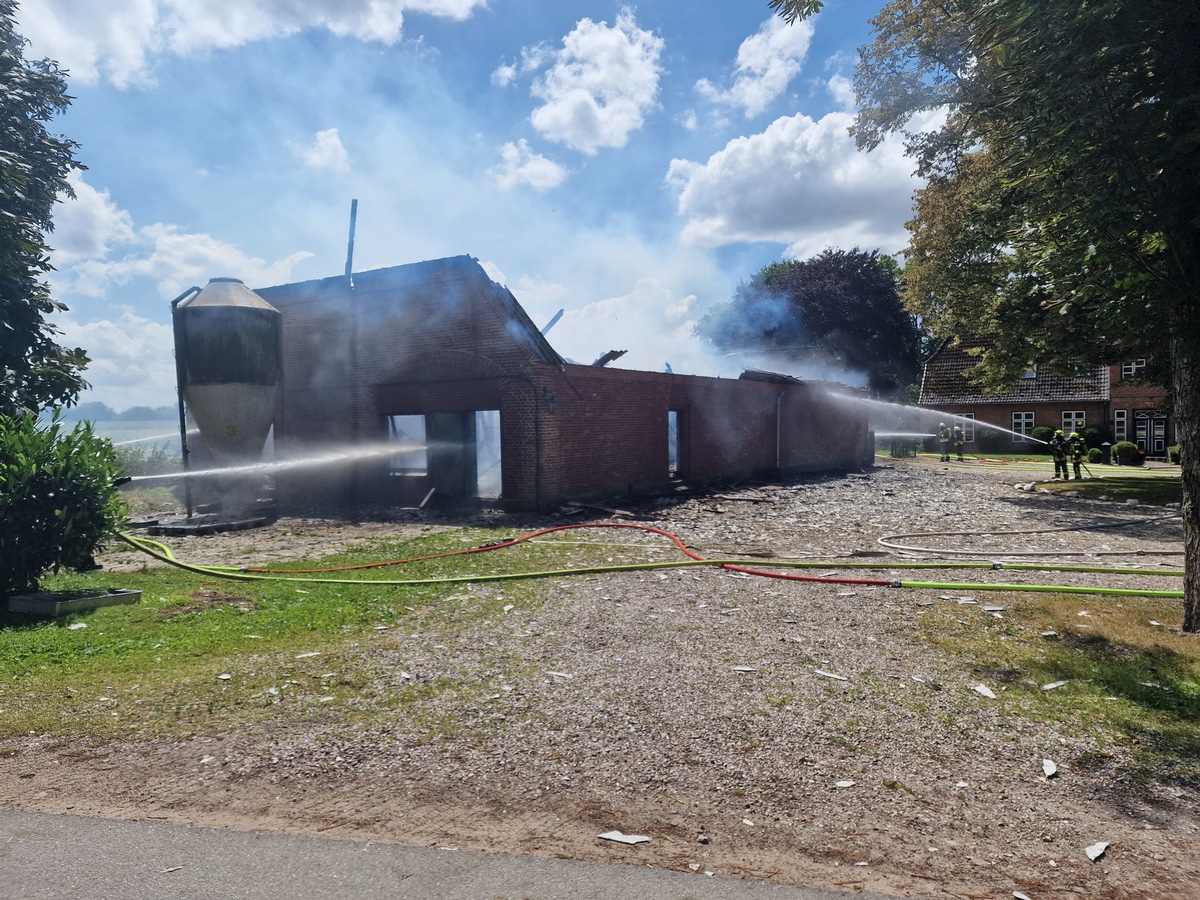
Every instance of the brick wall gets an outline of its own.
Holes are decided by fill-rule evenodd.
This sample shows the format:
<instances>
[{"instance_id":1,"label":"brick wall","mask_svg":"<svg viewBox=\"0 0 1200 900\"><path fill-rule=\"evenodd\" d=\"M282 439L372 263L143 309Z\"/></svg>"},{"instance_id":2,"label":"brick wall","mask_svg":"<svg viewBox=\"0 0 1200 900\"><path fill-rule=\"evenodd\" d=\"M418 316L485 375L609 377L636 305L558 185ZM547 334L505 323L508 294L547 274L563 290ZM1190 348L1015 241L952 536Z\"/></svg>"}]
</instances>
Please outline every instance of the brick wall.
<instances>
[{"instance_id":1,"label":"brick wall","mask_svg":"<svg viewBox=\"0 0 1200 900\"><path fill-rule=\"evenodd\" d=\"M1062 428L1062 412L1067 411L1084 411L1086 427L1107 425L1107 408L1103 402L1092 401L1067 403L966 404L959 406L943 406L938 409L950 415L960 415L973 414L976 421L975 432L976 438L984 430L981 423L988 423L1007 430L1013 430L1013 412L1034 412L1034 426L1048 426L1055 429ZM1017 450L1027 445L1012 439L1009 435L1010 442Z\"/></svg>"},{"instance_id":2,"label":"brick wall","mask_svg":"<svg viewBox=\"0 0 1200 900\"><path fill-rule=\"evenodd\" d=\"M548 509L566 500L652 491L669 483L668 413L680 413L681 477L700 481L851 468L870 463L865 412L812 386L697 377L563 364L507 293L489 280L477 263L464 257L355 275L353 291L343 277L259 290L258 294L282 312L284 357L282 414L276 423L276 443L282 454L309 454L337 446L361 447L386 440L385 416L496 409L500 411L503 499L511 507ZM306 499L413 504L428 490L428 480L390 476L386 455L280 475L280 493L286 503Z\"/></svg>"}]
</instances>

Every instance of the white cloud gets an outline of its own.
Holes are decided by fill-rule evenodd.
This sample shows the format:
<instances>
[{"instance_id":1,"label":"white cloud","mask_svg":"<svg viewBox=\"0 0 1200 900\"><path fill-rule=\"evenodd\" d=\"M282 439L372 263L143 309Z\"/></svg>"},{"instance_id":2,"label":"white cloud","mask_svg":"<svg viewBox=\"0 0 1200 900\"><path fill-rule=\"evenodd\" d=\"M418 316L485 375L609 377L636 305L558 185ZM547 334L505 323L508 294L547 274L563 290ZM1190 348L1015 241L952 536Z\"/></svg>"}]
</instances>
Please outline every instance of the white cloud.
<instances>
[{"instance_id":1,"label":"white cloud","mask_svg":"<svg viewBox=\"0 0 1200 900\"><path fill-rule=\"evenodd\" d=\"M305 28L324 28L337 35L392 45L401 38L404 12L417 12L458 20L468 18L476 8L486 6L487 0L237 0L103 0L38 0L20 11L19 30L31 42L33 55L52 57L70 71L72 79L89 84L105 78L122 88L149 79L154 57L168 50L188 55L296 33Z\"/></svg>"},{"instance_id":2,"label":"white cloud","mask_svg":"<svg viewBox=\"0 0 1200 900\"><path fill-rule=\"evenodd\" d=\"M512 83L516 80L518 73L517 66L512 64L500 64L493 72L490 79L492 84L499 87L505 87Z\"/></svg>"},{"instance_id":3,"label":"white cloud","mask_svg":"<svg viewBox=\"0 0 1200 900\"><path fill-rule=\"evenodd\" d=\"M836 74L829 79L826 86L829 94L843 111L852 112L856 111L856 97L851 79L841 74Z\"/></svg>"},{"instance_id":4,"label":"white cloud","mask_svg":"<svg viewBox=\"0 0 1200 900\"><path fill-rule=\"evenodd\" d=\"M102 402L119 411L135 406L161 406L173 403L176 375L173 354L173 333L167 315L162 322L149 320L124 309L115 321L108 319L86 323L79 322L69 315L55 318L54 323L62 332L58 340L63 346L82 346L92 361L82 375L92 387L80 399L84 402Z\"/></svg>"},{"instance_id":5,"label":"white cloud","mask_svg":"<svg viewBox=\"0 0 1200 900\"><path fill-rule=\"evenodd\" d=\"M504 190L510 190L521 185L527 185L537 191L546 191L558 186L567 178L567 171L563 166L531 150L527 142L523 138L515 144L511 142L504 144L500 149L502 163L489 171L498 187Z\"/></svg>"},{"instance_id":6,"label":"white cloud","mask_svg":"<svg viewBox=\"0 0 1200 900\"><path fill-rule=\"evenodd\" d=\"M632 290L623 295L606 298L566 311L561 321L549 335L555 347L563 355L580 363L590 363L608 350L629 351L614 366L652 371L662 371L670 355L674 371L695 371L693 367L681 368L681 359L691 359L700 349L693 334L694 320L692 316L697 300L694 295L680 296L662 280L650 276L637 279Z\"/></svg>"},{"instance_id":7,"label":"white cloud","mask_svg":"<svg viewBox=\"0 0 1200 900\"><path fill-rule=\"evenodd\" d=\"M55 285L84 296L103 297L110 289L126 284L137 277L153 279L160 296L172 298L194 284L202 286L213 276L240 278L252 287L288 282L295 266L313 254L301 251L270 263L247 255L237 248L205 234L182 233L177 226L157 224L138 230L136 251L118 260L93 259L62 267L53 280Z\"/></svg>"},{"instance_id":8,"label":"white cloud","mask_svg":"<svg viewBox=\"0 0 1200 900\"><path fill-rule=\"evenodd\" d=\"M491 76L492 83L503 88L516 81L521 75L536 71L553 62L557 57L556 50L544 43L535 44L521 49L519 62L513 63L505 63L498 66Z\"/></svg>"},{"instance_id":9,"label":"white cloud","mask_svg":"<svg viewBox=\"0 0 1200 900\"><path fill-rule=\"evenodd\" d=\"M764 22L757 33L744 41L739 48L735 63L732 85L722 90L705 78L696 83L697 92L712 102L742 109L748 118L761 114L769 104L783 93L792 79L799 74L814 32L814 25L810 20L789 25L776 15Z\"/></svg>"},{"instance_id":10,"label":"white cloud","mask_svg":"<svg viewBox=\"0 0 1200 900\"><path fill-rule=\"evenodd\" d=\"M908 242L902 225L911 215L911 193L919 184L898 140L890 139L870 154L857 151L847 130L853 117L837 111L815 121L803 114L778 119L760 134L735 139L703 163L677 159L671 161L666 181L679 189L679 213L686 218L683 240L709 247L741 242L767 241L788 244L787 255L803 259L829 247L876 249L895 253Z\"/></svg>"},{"instance_id":11,"label":"white cloud","mask_svg":"<svg viewBox=\"0 0 1200 900\"><path fill-rule=\"evenodd\" d=\"M532 94L543 102L530 116L534 128L545 137L590 155L603 148L624 147L631 133L642 127L645 113L655 107L661 71L659 60L665 42L652 33L638 27L632 11L627 8L619 12L614 27L583 18L564 40L552 66L533 85Z\"/></svg>"},{"instance_id":12,"label":"white cloud","mask_svg":"<svg viewBox=\"0 0 1200 900\"><path fill-rule=\"evenodd\" d=\"M62 197L54 212L54 228L47 241L54 249L54 261L59 267L87 259L103 258L113 247L131 243L136 239L132 219L128 212L115 204L107 190L99 191L87 184L81 174L77 172L68 177L75 194L75 198Z\"/></svg>"},{"instance_id":13,"label":"white cloud","mask_svg":"<svg viewBox=\"0 0 1200 900\"><path fill-rule=\"evenodd\" d=\"M315 169L326 169L337 172L347 172L350 168L347 152L341 141L338 129L332 128L316 132L312 144L297 148L297 156L309 167Z\"/></svg>"}]
</instances>

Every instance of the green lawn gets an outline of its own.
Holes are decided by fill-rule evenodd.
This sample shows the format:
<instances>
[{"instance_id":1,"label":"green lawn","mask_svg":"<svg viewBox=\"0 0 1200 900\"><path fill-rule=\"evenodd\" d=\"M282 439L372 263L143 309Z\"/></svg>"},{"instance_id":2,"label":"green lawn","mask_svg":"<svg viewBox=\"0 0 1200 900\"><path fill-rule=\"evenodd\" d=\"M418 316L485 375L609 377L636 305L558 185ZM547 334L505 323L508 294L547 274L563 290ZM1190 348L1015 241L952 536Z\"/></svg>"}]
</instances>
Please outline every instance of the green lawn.
<instances>
[{"instance_id":1,"label":"green lawn","mask_svg":"<svg viewBox=\"0 0 1200 900\"><path fill-rule=\"evenodd\" d=\"M525 673L530 662L479 637L503 619L510 604L534 614L552 593L551 582L534 578L499 582L447 580L505 572L531 572L668 558L638 548L564 541L523 544L499 551L425 560L400 567L331 574L347 583L273 580L239 581L157 565L132 573L97 572L48 577L45 588L124 587L143 591L142 602L47 620L0 613L0 756L13 751L12 739L33 732L69 743L229 733L280 721L339 727L399 722L430 741L502 726L444 710L476 710L497 679ZM999 594L992 599L1009 607L1003 619L967 616L958 604L936 603L923 609L914 637L957 659L964 674L1006 688L1001 695L1006 713L1035 720L1066 721L1097 749L1075 765L1101 765L1120 748L1132 748L1137 779L1200 784L1200 644L1176 629L1182 614L1179 600ZM454 529L406 541L377 539L321 563L348 566L469 549L516 536L505 529ZM405 642L391 639L396 632L445 649L452 671L432 680L396 681L406 664ZM404 586L378 583L382 579L434 579L428 584ZM432 696L455 698L455 703L421 703ZM1041 685L1066 680L1061 688L1044 692Z\"/></svg>"}]
</instances>

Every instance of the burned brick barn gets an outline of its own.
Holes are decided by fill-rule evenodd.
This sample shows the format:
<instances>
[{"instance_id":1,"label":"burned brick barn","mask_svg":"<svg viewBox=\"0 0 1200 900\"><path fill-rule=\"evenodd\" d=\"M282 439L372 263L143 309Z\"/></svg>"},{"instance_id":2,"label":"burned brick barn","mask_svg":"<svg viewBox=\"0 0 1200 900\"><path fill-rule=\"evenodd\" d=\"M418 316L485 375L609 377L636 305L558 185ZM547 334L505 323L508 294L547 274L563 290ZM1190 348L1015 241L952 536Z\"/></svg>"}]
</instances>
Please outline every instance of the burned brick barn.
<instances>
[{"instance_id":1,"label":"burned brick barn","mask_svg":"<svg viewBox=\"0 0 1200 900\"><path fill-rule=\"evenodd\" d=\"M474 258L460 256L248 291L232 278L176 301L178 312L203 313L205 292L216 286L253 299L226 301L277 314L278 366L265 366L264 374L215 377L240 398L235 381L277 382L266 404L276 460L324 458L323 464L278 470L276 489L281 503L414 506L429 502L484 502L508 509L549 511L568 501L654 493L678 484L842 471L870 464L873 450L864 405L839 401L839 386L750 370L737 379L629 370L568 362L555 351L508 289L492 281ZM210 341L199 363L190 364L205 342L175 324L181 396L192 406L203 401L191 384L210 359L231 355ZM267 433L227 421L241 401L225 401L200 425L201 439L215 446L229 434L247 435L260 446Z\"/></svg>"}]
</instances>

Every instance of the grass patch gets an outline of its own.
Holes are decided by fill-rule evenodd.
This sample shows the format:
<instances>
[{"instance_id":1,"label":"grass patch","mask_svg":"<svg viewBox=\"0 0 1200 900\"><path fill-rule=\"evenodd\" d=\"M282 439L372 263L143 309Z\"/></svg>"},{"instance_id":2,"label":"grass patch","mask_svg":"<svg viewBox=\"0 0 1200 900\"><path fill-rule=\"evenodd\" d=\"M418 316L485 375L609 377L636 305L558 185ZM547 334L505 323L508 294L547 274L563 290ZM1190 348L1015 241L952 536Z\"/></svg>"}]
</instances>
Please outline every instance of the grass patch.
<instances>
[{"instance_id":1,"label":"grass patch","mask_svg":"<svg viewBox=\"0 0 1200 900\"><path fill-rule=\"evenodd\" d=\"M923 616L921 633L939 649L969 663L974 676L1006 689L1001 696L1008 712L1035 720L1063 723L1069 732L1090 737L1094 747L1072 762L1079 767L1093 770L1110 764L1122 747L1128 763L1121 774L1134 783L1165 782L1200 785L1200 640L1173 627L1183 614L1178 600L1135 598L1082 599L1063 595L1041 594L1014 601L1004 620L963 617L962 607L929 607ZM1049 692L1041 686L1061 681L1068 683Z\"/></svg>"},{"instance_id":2,"label":"grass patch","mask_svg":"<svg viewBox=\"0 0 1200 900\"><path fill-rule=\"evenodd\" d=\"M233 581L155 565L134 573L65 574L44 579L43 588L126 587L143 591L140 605L113 606L50 620L0 613L0 739L36 732L66 739L85 737L97 740L220 733L275 723L378 724L408 715L410 730L424 739L493 727L464 713L460 721L423 710L433 698L449 699L451 710L472 708L500 680L518 675L525 664L519 659L487 659L464 643L473 628L502 619L509 604L534 613L542 603L536 581L444 583L400 587L372 582L379 579L435 579L604 563L612 548L530 544L500 551L425 560L401 566L329 574L345 583L275 580ZM406 541L372 541L320 562L321 566L349 566L457 551L510 537L508 532L461 528ZM393 635L420 633L422 646L443 645L453 671L410 682L398 677L412 651ZM315 567L312 560L289 563L290 570ZM475 659L460 667L458 654Z\"/></svg>"}]
</instances>

